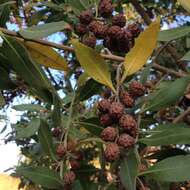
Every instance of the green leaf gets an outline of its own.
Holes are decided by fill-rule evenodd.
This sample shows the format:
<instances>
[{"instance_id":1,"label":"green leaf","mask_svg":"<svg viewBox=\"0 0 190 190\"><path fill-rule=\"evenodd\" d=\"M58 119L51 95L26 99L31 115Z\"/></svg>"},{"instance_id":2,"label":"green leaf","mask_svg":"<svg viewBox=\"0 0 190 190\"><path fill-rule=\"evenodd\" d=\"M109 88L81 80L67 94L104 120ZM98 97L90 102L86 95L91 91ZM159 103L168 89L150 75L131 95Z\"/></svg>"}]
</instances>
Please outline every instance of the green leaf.
<instances>
[{"instance_id":1,"label":"green leaf","mask_svg":"<svg viewBox=\"0 0 190 190\"><path fill-rule=\"evenodd\" d=\"M22 36L27 39L37 39L49 36L50 35L59 31L64 30L64 29L69 27L69 26L65 21L62 21L58 22L54 22L46 24L42 24L37 26L33 26L24 30L19 31L19 34Z\"/></svg>"},{"instance_id":2,"label":"green leaf","mask_svg":"<svg viewBox=\"0 0 190 190\"><path fill-rule=\"evenodd\" d=\"M157 152L145 157L145 159L149 159L150 160L155 159L159 161L160 161L169 157L171 157L179 155L185 155L189 154L185 151L178 148L166 148L168 149L163 149Z\"/></svg>"},{"instance_id":3,"label":"green leaf","mask_svg":"<svg viewBox=\"0 0 190 190\"><path fill-rule=\"evenodd\" d=\"M190 180L190 155L186 155L188 156L177 156L168 158L157 163L146 171L140 174L140 175L147 176L156 180L160 181L177 182L181 182Z\"/></svg>"},{"instance_id":4,"label":"green leaf","mask_svg":"<svg viewBox=\"0 0 190 190\"><path fill-rule=\"evenodd\" d=\"M81 86L85 84L89 78L89 75L85 72L83 72L80 76L78 80L78 85Z\"/></svg>"},{"instance_id":5,"label":"green leaf","mask_svg":"<svg viewBox=\"0 0 190 190\"><path fill-rule=\"evenodd\" d=\"M125 158L121 161L120 174L121 181L124 187L128 190L136 190L136 178L138 174L138 161L136 153L136 152L133 148L128 154L126 158Z\"/></svg>"},{"instance_id":6,"label":"green leaf","mask_svg":"<svg viewBox=\"0 0 190 190\"><path fill-rule=\"evenodd\" d=\"M173 29L165 30L160 32L158 38L159 41L169 41L178 39L187 35L190 33L190 26L185 26L181 27Z\"/></svg>"},{"instance_id":7,"label":"green leaf","mask_svg":"<svg viewBox=\"0 0 190 190\"><path fill-rule=\"evenodd\" d=\"M32 120L31 121L28 126L24 127L22 126L18 126L14 127L16 128L16 139L28 138L36 134L40 126L40 120L39 118L35 118Z\"/></svg>"},{"instance_id":8,"label":"green leaf","mask_svg":"<svg viewBox=\"0 0 190 190\"><path fill-rule=\"evenodd\" d=\"M53 145L53 140L51 130L49 128L48 124L43 120L41 120L41 123L38 133L39 140L42 147L43 151L53 159L55 160L55 149Z\"/></svg>"},{"instance_id":9,"label":"green leaf","mask_svg":"<svg viewBox=\"0 0 190 190\"><path fill-rule=\"evenodd\" d=\"M2 35L3 39L4 39L3 43L3 47L0 49L5 57L7 57L8 60L12 66L27 83L35 86L42 87L40 88L50 87L50 83L48 82L47 81L47 77L39 66L33 62L29 56L27 51L22 44L18 42L14 39L10 37Z\"/></svg>"},{"instance_id":10,"label":"green leaf","mask_svg":"<svg viewBox=\"0 0 190 190\"><path fill-rule=\"evenodd\" d=\"M89 8L90 5L89 0L76 0L78 1L74 0L68 0L69 5L70 5L75 13L76 14L78 15L79 14L83 11L84 11Z\"/></svg>"},{"instance_id":11,"label":"green leaf","mask_svg":"<svg viewBox=\"0 0 190 190\"><path fill-rule=\"evenodd\" d=\"M78 91L77 96L79 100L79 101L83 101L88 99L92 97L93 95L97 95L101 90L102 88L100 87L102 87L100 83L98 83L92 79L88 80L84 86L80 87Z\"/></svg>"},{"instance_id":12,"label":"green leaf","mask_svg":"<svg viewBox=\"0 0 190 190\"><path fill-rule=\"evenodd\" d=\"M54 125L55 126L61 126L61 103L59 98L57 97L59 96L54 96L53 100L53 104L54 108L52 113L52 117Z\"/></svg>"},{"instance_id":13,"label":"green leaf","mask_svg":"<svg viewBox=\"0 0 190 190\"><path fill-rule=\"evenodd\" d=\"M149 65L145 67L142 72L140 78L140 82L143 84L145 84L147 81L150 74L152 65Z\"/></svg>"},{"instance_id":14,"label":"green leaf","mask_svg":"<svg viewBox=\"0 0 190 190\"><path fill-rule=\"evenodd\" d=\"M83 190L82 186L79 180L76 180L72 186L72 189L75 190Z\"/></svg>"},{"instance_id":15,"label":"green leaf","mask_svg":"<svg viewBox=\"0 0 190 190\"><path fill-rule=\"evenodd\" d=\"M96 136L99 136L103 129L103 128L100 123L98 118L91 118L81 121L75 123L77 124L82 128L84 128L92 134Z\"/></svg>"},{"instance_id":16,"label":"green leaf","mask_svg":"<svg viewBox=\"0 0 190 190\"><path fill-rule=\"evenodd\" d=\"M14 109L18 111L34 111L38 112L42 111L46 111L46 108L42 107L42 106L35 104L37 105L33 104L22 104L20 105L16 105L12 107Z\"/></svg>"},{"instance_id":17,"label":"green leaf","mask_svg":"<svg viewBox=\"0 0 190 190\"><path fill-rule=\"evenodd\" d=\"M190 51L188 52L183 56L185 57L182 57L182 60L190 61Z\"/></svg>"},{"instance_id":18,"label":"green leaf","mask_svg":"<svg viewBox=\"0 0 190 190\"><path fill-rule=\"evenodd\" d=\"M100 83L105 85L109 87L115 92L115 88L114 88L111 80L111 76L108 65L106 63L104 59L100 56L98 52L97 52L93 49L73 39L72 41L71 41L75 49L76 55L81 65L87 74L95 80Z\"/></svg>"},{"instance_id":19,"label":"green leaf","mask_svg":"<svg viewBox=\"0 0 190 190\"><path fill-rule=\"evenodd\" d=\"M145 31L141 33L139 37L137 38L135 42L135 46L131 49L129 53L127 53L125 57L124 64L125 71L122 77L121 82L122 83L126 78L126 77L131 75L135 73L141 69L147 62L153 51L156 47L157 43L158 32L160 31L160 19L158 19L152 23L151 24Z\"/></svg>"},{"instance_id":20,"label":"green leaf","mask_svg":"<svg viewBox=\"0 0 190 190\"><path fill-rule=\"evenodd\" d=\"M53 171L48 169L49 168L41 167L20 167L16 169L16 173L21 176L23 176L27 178L33 182L42 186L49 189L56 189L63 188L63 184L58 174Z\"/></svg>"},{"instance_id":21,"label":"green leaf","mask_svg":"<svg viewBox=\"0 0 190 190\"><path fill-rule=\"evenodd\" d=\"M148 137L140 139L139 142L143 143L150 146L171 145L169 144L190 144L190 128L183 124L168 124L164 125L161 125L150 131L150 133Z\"/></svg>"},{"instance_id":22,"label":"green leaf","mask_svg":"<svg viewBox=\"0 0 190 190\"><path fill-rule=\"evenodd\" d=\"M38 96L44 100L52 103L52 94L54 91L54 89L41 67L32 60L27 51L21 43L16 41L15 39L4 35L1 32L0 34L4 39L3 43L3 47L0 48L1 53L7 58L8 63L12 66L14 70L26 83L32 87L31 91L38 95Z\"/></svg>"},{"instance_id":23,"label":"green leaf","mask_svg":"<svg viewBox=\"0 0 190 190\"><path fill-rule=\"evenodd\" d=\"M166 85L162 88L161 88L157 91L149 96L149 101L144 110L144 111L148 110L153 111L159 110L158 109L166 107L176 103L177 100L182 96L183 96L184 92L186 89L190 81L190 77L185 77L178 79L173 82Z\"/></svg>"},{"instance_id":24,"label":"green leaf","mask_svg":"<svg viewBox=\"0 0 190 190\"><path fill-rule=\"evenodd\" d=\"M0 79L0 89L5 90L12 89L16 88L16 84L15 84L11 81L9 73L5 68L1 67L0 68L0 74L1 72Z\"/></svg>"},{"instance_id":25,"label":"green leaf","mask_svg":"<svg viewBox=\"0 0 190 190\"><path fill-rule=\"evenodd\" d=\"M0 106L3 106L5 103L5 101L0 91Z\"/></svg>"},{"instance_id":26,"label":"green leaf","mask_svg":"<svg viewBox=\"0 0 190 190\"><path fill-rule=\"evenodd\" d=\"M9 19L10 13L10 8L9 4L4 4L4 6L1 5L0 8L0 25L1 27L5 27L6 23Z\"/></svg>"}]
</instances>

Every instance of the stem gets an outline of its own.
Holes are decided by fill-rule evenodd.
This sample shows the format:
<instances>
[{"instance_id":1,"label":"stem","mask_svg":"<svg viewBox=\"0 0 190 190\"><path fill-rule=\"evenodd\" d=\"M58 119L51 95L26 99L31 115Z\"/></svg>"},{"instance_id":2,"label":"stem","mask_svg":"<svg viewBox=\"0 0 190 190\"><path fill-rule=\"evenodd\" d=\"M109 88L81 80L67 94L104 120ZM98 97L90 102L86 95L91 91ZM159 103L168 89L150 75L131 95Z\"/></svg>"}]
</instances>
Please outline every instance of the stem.
<instances>
[{"instance_id":1,"label":"stem","mask_svg":"<svg viewBox=\"0 0 190 190\"><path fill-rule=\"evenodd\" d=\"M139 0L130 0L130 1L136 10L141 16L147 25L151 24L151 20L149 16L146 12L144 8L142 7L138 1Z\"/></svg>"},{"instance_id":2,"label":"stem","mask_svg":"<svg viewBox=\"0 0 190 190\"><path fill-rule=\"evenodd\" d=\"M63 138L64 138L64 145L67 149L67 144L68 136L72 121L73 109L73 107L76 95L75 90L74 93L71 103L69 110L69 116L66 126L66 131L64 136L64 131L62 134L60 143L62 143L63 142Z\"/></svg>"},{"instance_id":3,"label":"stem","mask_svg":"<svg viewBox=\"0 0 190 190\"><path fill-rule=\"evenodd\" d=\"M142 190L146 190L145 186L144 185L140 179L140 178L137 177L137 180L142 189Z\"/></svg>"},{"instance_id":4,"label":"stem","mask_svg":"<svg viewBox=\"0 0 190 190\"><path fill-rule=\"evenodd\" d=\"M185 118L186 116L190 114L190 108L187 109L187 110L183 112L177 117L173 120L174 125L175 124L179 122Z\"/></svg>"},{"instance_id":5,"label":"stem","mask_svg":"<svg viewBox=\"0 0 190 190\"><path fill-rule=\"evenodd\" d=\"M123 64L123 62L119 64L117 68L116 81L117 82L116 95L117 101L119 101L119 97L120 85L120 76L121 68Z\"/></svg>"}]
</instances>

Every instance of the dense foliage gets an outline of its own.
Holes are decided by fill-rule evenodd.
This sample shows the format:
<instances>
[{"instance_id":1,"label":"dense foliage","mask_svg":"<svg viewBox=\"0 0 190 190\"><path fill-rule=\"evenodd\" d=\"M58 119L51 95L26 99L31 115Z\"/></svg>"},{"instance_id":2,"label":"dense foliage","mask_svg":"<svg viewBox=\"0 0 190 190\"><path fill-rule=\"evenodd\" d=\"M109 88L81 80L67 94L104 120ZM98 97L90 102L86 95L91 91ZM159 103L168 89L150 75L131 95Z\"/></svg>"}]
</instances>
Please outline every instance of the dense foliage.
<instances>
[{"instance_id":1,"label":"dense foliage","mask_svg":"<svg viewBox=\"0 0 190 190\"><path fill-rule=\"evenodd\" d=\"M19 121L15 124L10 121L12 132L6 137L6 142L13 141L18 145L24 158L14 170L13 175L21 177L22 182L19 186L31 189L45 189L59 190L63 189L92 190L98 189L103 190L156 190L190 189L190 153L189 149L190 139L190 108L189 72L190 50L190 28L189 24L190 0L163 0L152 0L148 1L142 0L53 0L49 1L35 0L2 0L0 4L0 34L1 38L0 55L0 105L4 113L0 119L6 121L6 109L12 108L22 114ZM17 104L18 97L20 101L27 100L28 104ZM169 28L173 25L177 28L161 31L161 28Z\"/></svg>"}]
</instances>

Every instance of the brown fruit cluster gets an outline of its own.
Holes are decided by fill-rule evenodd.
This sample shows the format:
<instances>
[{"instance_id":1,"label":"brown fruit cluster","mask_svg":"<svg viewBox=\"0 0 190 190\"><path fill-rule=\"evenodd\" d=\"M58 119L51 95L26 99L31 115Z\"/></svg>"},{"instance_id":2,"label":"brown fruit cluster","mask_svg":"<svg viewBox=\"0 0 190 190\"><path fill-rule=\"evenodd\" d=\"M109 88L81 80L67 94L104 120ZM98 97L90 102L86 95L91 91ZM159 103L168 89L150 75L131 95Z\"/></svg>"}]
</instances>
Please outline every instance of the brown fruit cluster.
<instances>
[{"instance_id":1,"label":"brown fruit cluster","mask_svg":"<svg viewBox=\"0 0 190 190\"><path fill-rule=\"evenodd\" d=\"M124 91L120 92L120 100L115 101L115 97L113 96L112 96L107 99L102 99L102 100L98 102L98 107L97 105L100 120L101 124L106 127L105 128L101 133L100 137L105 141L108 143L105 148L104 155L107 161L110 162L114 161L118 159L119 159L122 150L127 150L133 146L135 145L136 139L138 135L138 126L136 121L134 117L126 112L125 108L131 108L134 106L136 98L141 96L145 94L145 88L142 84L137 81L134 81L129 84L129 92Z\"/></svg>"},{"instance_id":2,"label":"brown fruit cluster","mask_svg":"<svg viewBox=\"0 0 190 190\"><path fill-rule=\"evenodd\" d=\"M69 185L73 184L74 180L75 182L76 177L75 173L73 171L69 171L65 173L64 176L64 183L65 185Z\"/></svg>"},{"instance_id":3,"label":"brown fruit cluster","mask_svg":"<svg viewBox=\"0 0 190 190\"><path fill-rule=\"evenodd\" d=\"M81 162L83 158L83 156L81 152L76 150L76 142L71 140L67 142L67 150L64 145L65 144L59 144L56 149L56 153L60 160L61 159L65 159L66 157L67 152L70 152L73 156L69 160L71 170L65 173L64 176L64 189L71 189L71 185L72 185L76 178L75 172L81 167ZM58 171L60 170L60 166L56 165L56 171Z\"/></svg>"},{"instance_id":4,"label":"brown fruit cluster","mask_svg":"<svg viewBox=\"0 0 190 190\"><path fill-rule=\"evenodd\" d=\"M99 17L102 17L99 22L94 16L92 10L87 10L81 13L79 17L79 19L80 23L76 25L75 30L78 35L81 36L81 41L86 45L92 48L96 47L96 43L97 39L103 40L103 45L111 51L121 53L127 53L134 45L135 38L140 34L141 30L138 24L135 23L127 26L127 21L125 16L123 13L119 13L113 16L114 8L114 7L111 0L102 0L99 4L98 9ZM107 18L109 18L111 21L108 22Z\"/></svg>"},{"instance_id":5,"label":"brown fruit cluster","mask_svg":"<svg viewBox=\"0 0 190 190\"><path fill-rule=\"evenodd\" d=\"M102 18L107 18L111 16L112 16L112 14L114 10L114 8L112 4L111 0L102 0L102 2L101 0L98 8L100 16L104 17Z\"/></svg>"}]
</instances>

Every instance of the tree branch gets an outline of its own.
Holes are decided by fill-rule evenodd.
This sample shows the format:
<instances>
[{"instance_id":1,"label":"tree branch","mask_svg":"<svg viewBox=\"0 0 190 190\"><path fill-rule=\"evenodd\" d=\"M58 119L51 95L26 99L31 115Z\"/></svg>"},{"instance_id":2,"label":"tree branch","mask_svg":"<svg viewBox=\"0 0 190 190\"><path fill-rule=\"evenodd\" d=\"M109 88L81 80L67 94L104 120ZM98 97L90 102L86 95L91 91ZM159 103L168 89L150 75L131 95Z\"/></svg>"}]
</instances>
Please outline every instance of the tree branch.
<instances>
[{"instance_id":1,"label":"tree branch","mask_svg":"<svg viewBox=\"0 0 190 190\"><path fill-rule=\"evenodd\" d=\"M47 41L39 39L30 39L24 38L24 37L19 35L19 33L5 29L0 27L0 31L7 35L12 36L20 40L25 41L30 41L34 42L47 46L71 52L75 52L74 48L64 45L59 44L52 42ZM153 68L159 70L161 72L177 76L178 77L183 77L188 75L184 72L178 72L174 70L170 69L160 65L155 62L152 65ZM105 59L111 60L113 61L122 62L124 61L124 57L119 56L111 54L101 54L101 56Z\"/></svg>"},{"instance_id":2,"label":"tree branch","mask_svg":"<svg viewBox=\"0 0 190 190\"><path fill-rule=\"evenodd\" d=\"M186 111L182 112L179 116L174 119L173 122L175 124L183 120L186 116L190 114L190 106Z\"/></svg>"},{"instance_id":3,"label":"tree branch","mask_svg":"<svg viewBox=\"0 0 190 190\"><path fill-rule=\"evenodd\" d=\"M151 20L149 16L146 12L145 10L138 1L139 0L130 0L131 3L139 14L140 14L142 18L145 22L147 25L151 24Z\"/></svg>"}]
</instances>

